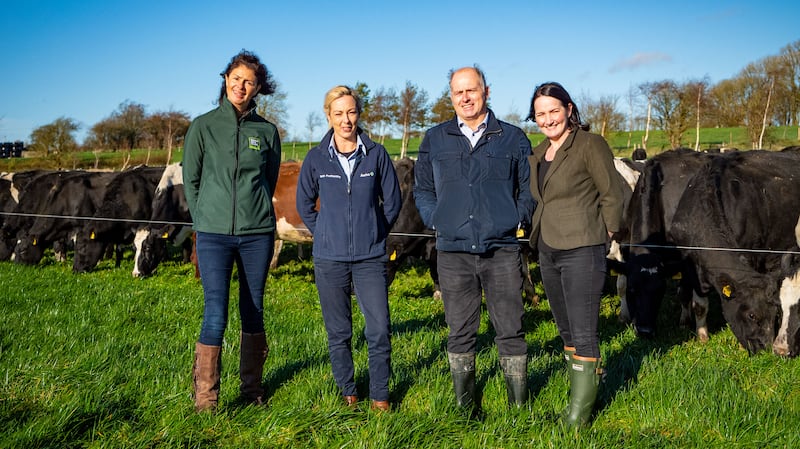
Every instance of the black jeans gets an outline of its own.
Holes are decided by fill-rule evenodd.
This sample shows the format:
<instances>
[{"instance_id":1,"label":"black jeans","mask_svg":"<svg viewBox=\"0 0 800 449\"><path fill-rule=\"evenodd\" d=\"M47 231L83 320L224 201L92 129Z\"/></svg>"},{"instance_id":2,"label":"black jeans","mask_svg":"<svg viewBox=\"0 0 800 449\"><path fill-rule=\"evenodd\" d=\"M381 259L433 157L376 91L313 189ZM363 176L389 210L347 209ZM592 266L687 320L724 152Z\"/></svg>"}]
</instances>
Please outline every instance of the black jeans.
<instances>
[{"instance_id":1,"label":"black jeans","mask_svg":"<svg viewBox=\"0 0 800 449\"><path fill-rule=\"evenodd\" d=\"M522 318L524 311L522 300L522 280L520 250L518 246L503 247L485 254L476 254L439 251L437 260L440 285L444 304L445 318L449 328L448 351L455 353L468 353L476 351L476 342L480 321L482 293L485 292L488 313L496 333L495 341L500 355L505 356L527 354L527 346L522 328Z\"/></svg>"},{"instance_id":2,"label":"black jeans","mask_svg":"<svg viewBox=\"0 0 800 449\"><path fill-rule=\"evenodd\" d=\"M604 244L566 250L554 250L550 252L539 251L540 270L546 294L561 337L565 346L575 347L577 355L588 357L600 357L598 332L599 310L601 297L607 271Z\"/></svg>"}]
</instances>

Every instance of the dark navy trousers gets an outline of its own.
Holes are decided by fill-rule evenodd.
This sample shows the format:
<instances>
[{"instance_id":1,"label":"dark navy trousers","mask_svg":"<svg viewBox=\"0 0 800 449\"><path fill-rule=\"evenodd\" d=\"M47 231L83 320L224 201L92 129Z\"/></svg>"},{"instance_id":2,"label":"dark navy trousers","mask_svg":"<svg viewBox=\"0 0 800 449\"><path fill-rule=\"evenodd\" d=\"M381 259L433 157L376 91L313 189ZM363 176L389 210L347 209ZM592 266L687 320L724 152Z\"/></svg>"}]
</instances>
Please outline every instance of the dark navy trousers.
<instances>
[{"instance_id":1,"label":"dark navy trousers","mask_svg":"<svg viewBox=\"0 0 800 449\"><path fill-rule=\"evenodd\" d=\"M391 372L390 318L388 303L388 291L386 269L387 257L382 257L353 262L344 262L319 259L314 259L315 280L319 296L323 318L328 338L328 346L334 379L344 395L357 395L354 377L354 367L352 353L352 309L351 294L355 293L358 305L365 318L365 328L364 333L368 348L369 380L369 395L372 400L385 401L389 399L389 383Z\"/></svg>"}]
</instances>

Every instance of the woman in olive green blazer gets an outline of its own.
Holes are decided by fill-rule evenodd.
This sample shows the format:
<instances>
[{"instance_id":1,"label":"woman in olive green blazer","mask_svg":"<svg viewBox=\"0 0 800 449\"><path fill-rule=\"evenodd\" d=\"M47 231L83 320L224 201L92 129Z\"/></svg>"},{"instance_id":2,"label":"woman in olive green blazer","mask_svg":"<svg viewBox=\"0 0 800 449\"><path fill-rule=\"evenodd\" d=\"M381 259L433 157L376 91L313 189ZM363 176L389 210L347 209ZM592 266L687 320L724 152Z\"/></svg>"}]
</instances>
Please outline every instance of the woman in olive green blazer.
<instances>
[{"instance_id":1,"label":"woman in olive green blazer","mask_svg":"<svg viewBox=\"0 0 800 449\"><path fill-rule=\"evenodd\" d=\"M531 247L538 249L541 274L552 312L563 341L570 372L571 401L564 413L566 425L579 426L588 423L596 397L601 370L598 332L599 306L606 274L606 245L614 231L620 230L623 204L623 184L614 167L612 151L602 137L588 132L589 126L581 122L579 111L569 94L560 84L551 82L540 85L535 90L528 119L534 119L547 139L535 148L529 159L531 170L530 188L537 205L532 218Z\"/></svg>"}]
</instances>

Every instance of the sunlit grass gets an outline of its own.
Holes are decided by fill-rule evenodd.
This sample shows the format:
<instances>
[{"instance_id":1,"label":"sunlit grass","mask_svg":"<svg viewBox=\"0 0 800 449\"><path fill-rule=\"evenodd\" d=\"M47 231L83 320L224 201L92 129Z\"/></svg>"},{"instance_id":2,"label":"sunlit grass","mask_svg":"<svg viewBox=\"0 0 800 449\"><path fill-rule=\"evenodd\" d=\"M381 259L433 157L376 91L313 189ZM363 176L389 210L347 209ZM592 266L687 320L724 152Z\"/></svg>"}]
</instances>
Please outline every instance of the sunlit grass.
<instances>
[{"instance_id":1,"label":"sunlit grass","mask_svg":"<svg viewBox=\"0 0 800 449\"><path fill-rule=\"evenodd\" d=\"M556 419L568 400L568 384L558 336L545 299L538 307L526 305L525 326L530 358L528 376L531 399L522 410L508 408L491 327L484 312L478 358L478 384L483 396L484 420L470 420L455 408L445 352L447 333L441 302L432 299L432 286L425 267L416 264L401 271L389 291L393 328L393 376L390 384L393 413L370 412L368 400L353 411L342 406L331 372L310 260L297 261L291 247L268 281L265 316L270 352L263 377L268 401L267 407L242 407L238 402L238 314L233 306L224 344L221 402L217 414L196 414L192 411L190 369L202 313L202 290L190 266L172 262L161 265L158 275L144 280L132 278L129 258L119 270L106 260L93 274L73 275L70 266L55 263L49 258L35 268L0 262L1 317L0 321L0 446L4 448L118 448L137 447L258 448L264 447L443 448L536 448L800 447L800 366L796 359L784 360L767 353L749 357L718 317L712 321L711 342L702 345L689 332L676 326L677 314L673 301L666 301L658 339L643 341L616 320L617 297L604 297L601 310L601 350L608 371L594 425L576 435L561 429ZM357 385L362 398L368 393L366 342L361 334L364 319L357 312L354 343Z\"/></svg>"}]
</instances>

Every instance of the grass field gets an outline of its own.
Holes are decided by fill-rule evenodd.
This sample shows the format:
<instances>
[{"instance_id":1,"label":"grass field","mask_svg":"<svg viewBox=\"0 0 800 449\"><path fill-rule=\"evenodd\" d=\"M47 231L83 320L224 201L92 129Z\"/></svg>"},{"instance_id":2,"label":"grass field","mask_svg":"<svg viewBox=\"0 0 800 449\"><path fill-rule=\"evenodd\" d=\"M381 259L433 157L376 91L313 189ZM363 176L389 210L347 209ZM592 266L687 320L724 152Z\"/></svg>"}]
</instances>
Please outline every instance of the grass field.
<instances>
[{"instance_id":1,"label":"grass field","mask_svg":"<svg viewBox=\"0 0 800 449\"><path fill-rule=\"evenodd\" d=\"M399 273L390 290L393 338L392 413L370 412L367 400L356 411L343 407L331 374L324 329L312 276L312 262L296 260L296 249L290 246L268 280L265 311L270 352L263 377L269 403L264 408L238 404L238 314L233 307L224 345L221 403L217 414L195 414L192 409L190 368L202 314L202 290L190 264L164 263L155 277L141 280L132 278L130 254L120 269L105 260L93 274L73 275L70 264L56 263L49 254L39 266L29 267L0 262L1 313L0 318L0 448L621 448L800 448L800 361L764 353L748 357L712 306L710 342L703 344L695 340L691 332L677 327L677 305L665 301L658 338L644 342L616 320L618 297L604 297L601 314L601 350L608 373L593 426L575 435L562 429L555 418L567 402L567 376L560 350L561 345L545 299L538 307L527 305L524 319L530 362L528 377L531 399L524 409L509 409L490 324L484 312L479 338L478 383L483 395L484 420L470 421L455 409L445 352L446 332L441 302L432 299L432 286L425 267L411 265ZM367 347L361 333L364 321L357 312L354 345L359 393L365 398L368 388L366 372ZM232 304L237 303L234 284Z\"/></svg>"}]
</instances>

